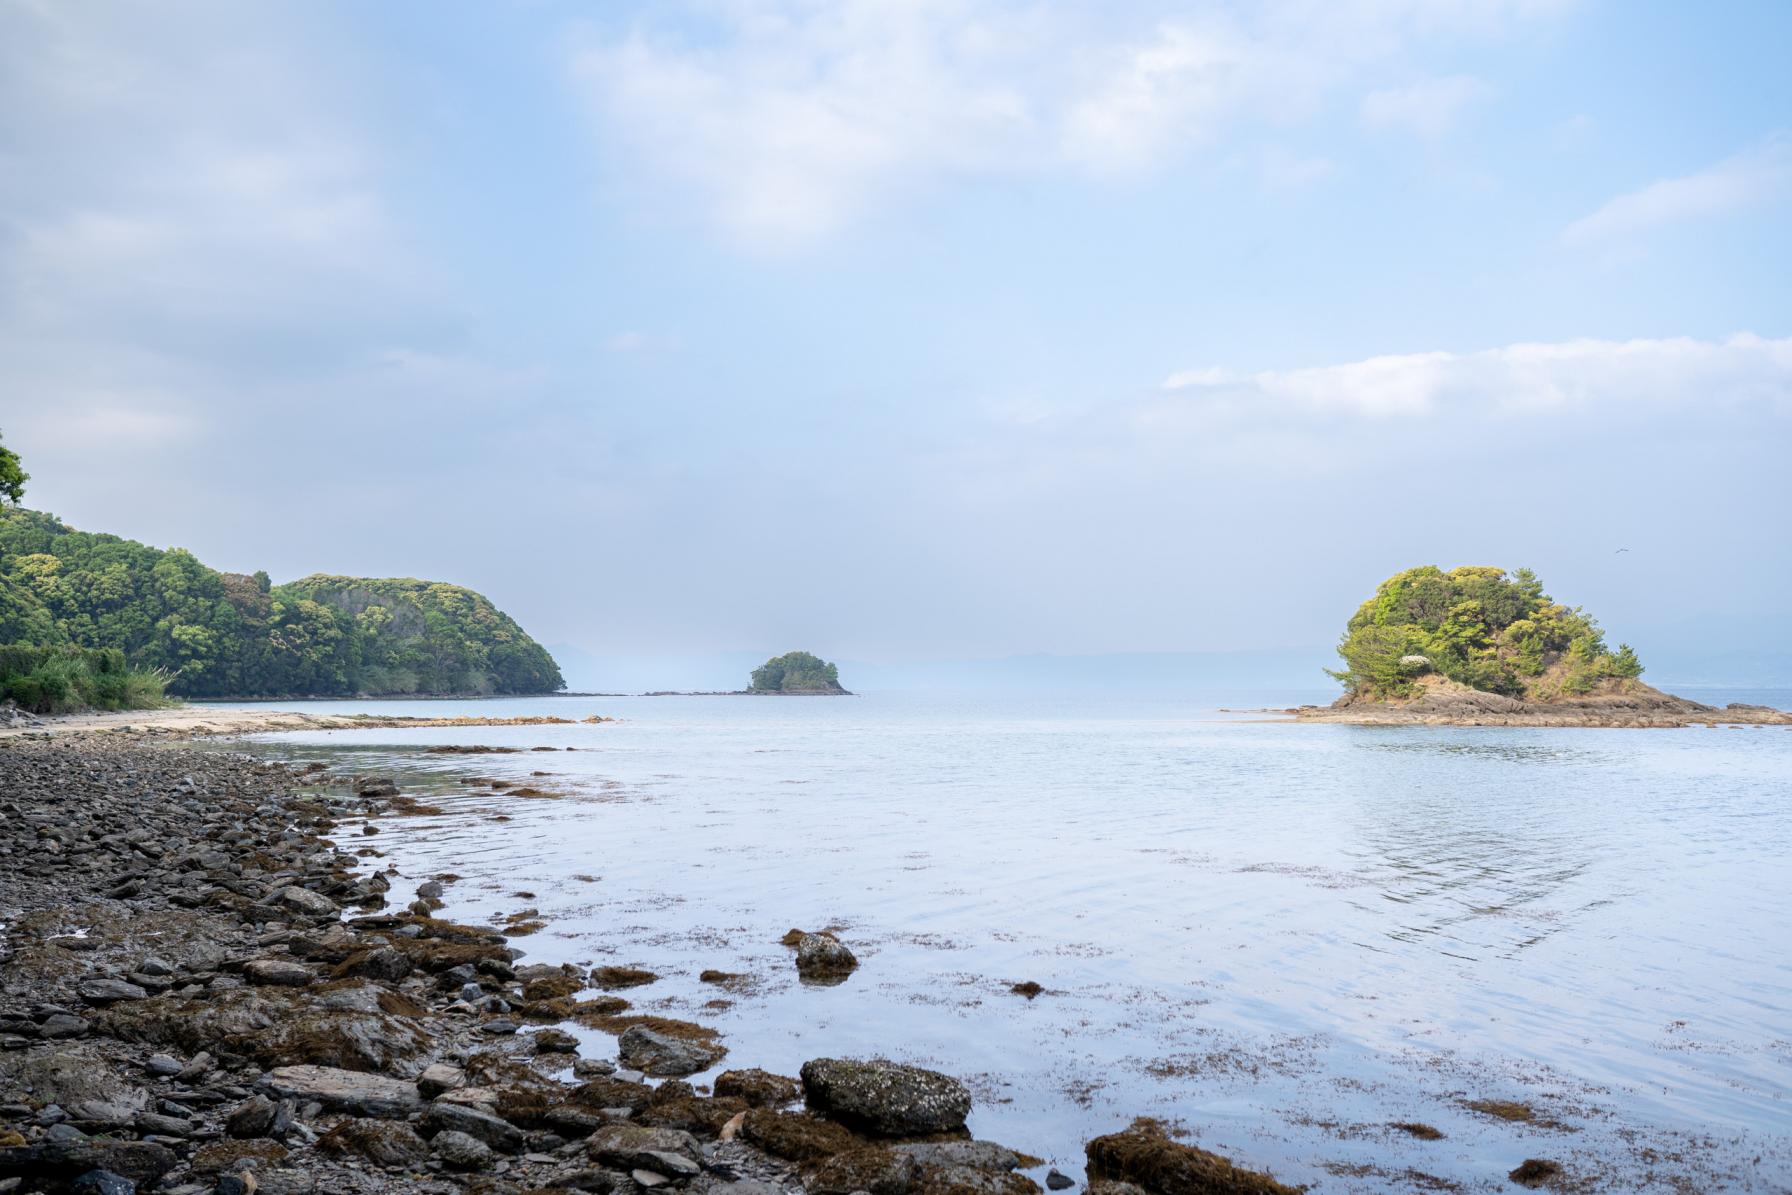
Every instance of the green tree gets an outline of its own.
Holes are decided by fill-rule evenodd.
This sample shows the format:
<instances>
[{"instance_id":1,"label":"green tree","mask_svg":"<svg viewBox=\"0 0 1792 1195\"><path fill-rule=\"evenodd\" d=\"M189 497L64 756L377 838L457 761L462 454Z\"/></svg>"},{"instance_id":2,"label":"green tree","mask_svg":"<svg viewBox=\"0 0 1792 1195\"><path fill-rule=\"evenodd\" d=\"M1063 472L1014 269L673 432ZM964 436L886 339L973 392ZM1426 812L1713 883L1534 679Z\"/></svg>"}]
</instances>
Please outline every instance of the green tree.
<instances>
[{"instance_id":1,"label":"green tree","mask_svg":"<svg viewBox=\"0 0 1792 1195\"><path fill-rule=\"evenodd\" d=\"M836 665L804 651L795 651L771 659L751 673L750 690L754 692L841 692Z\"/></svg>"},{"instance_id":2,"label":"green tree","mask_svg":"<svg viewBox=\"0 0 1792 1195\"><path fill-rule=\"evenodd\" d=\"M23 469L17 454L0 442L0 502L8 502L16 506L22 499L25 485L30 476Z\"/></svg>"}]
</instances>

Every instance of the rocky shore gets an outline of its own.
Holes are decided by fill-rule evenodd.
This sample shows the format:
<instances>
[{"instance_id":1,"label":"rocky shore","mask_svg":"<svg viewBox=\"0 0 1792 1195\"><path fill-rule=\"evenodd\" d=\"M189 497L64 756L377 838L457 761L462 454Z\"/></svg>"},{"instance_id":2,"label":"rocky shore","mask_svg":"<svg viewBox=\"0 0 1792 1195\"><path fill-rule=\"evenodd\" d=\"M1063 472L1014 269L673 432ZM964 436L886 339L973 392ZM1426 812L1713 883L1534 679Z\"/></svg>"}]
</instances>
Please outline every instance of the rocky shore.
<instances>
[{"instance_id":1,"label":"rocky shore","mask_svg":"<svg viewBox=\"0 0 1792 1195\"><path fill-rule=\"evenodd\" d=\"M1555 727L1668 728L1707 725L1792 726L1792 713L1758 705L1729 704L1721 709L1672 695L1632 680L1581 696L1569 695L1547 702L1526 701L1471 688L1438 675L1418 677L1414 696L1401 700L1367 700L1348 693L1329 706L1304 706L1284 711L1303 721L1369 725L1510 726Z\"/></svg>"},{"instance_id":2,"label":"rocky shore","mask_svg":"<svg viewBox=\"0 0 1792 1195\"><path fill-rule=\"evenodd\" d=\"M405 881L370 844L380 818L416 805L387 777L331 775L321 763L296 769L165 741L181 729L103 734L22 726L0 743L0 1191L194 1195L421 1192L503 1195L573 1191L852 1195L1031 1195L1038 1161L966 1132L972 1096L955 1077L876 1059L813 1059L793 1078L737 1066L698 1088L685 1079L717 1066L727 1050L713 1029L630 1011L624 976L526 962L504 933L438 918L451 877ZM1185 1195L1287 1192L1290 1188L1171 1138L1147 1120L1087 1144L1093 1195ZM796 941L799 967L847 967L851 951L815 933ZM568 1023L616 1034L616 1058L581 1058ZM397 881L417 892L406 908L387 908ZM1052 1171L1053 1190L1077 1185Z\"/></svg>"}]
</instances>

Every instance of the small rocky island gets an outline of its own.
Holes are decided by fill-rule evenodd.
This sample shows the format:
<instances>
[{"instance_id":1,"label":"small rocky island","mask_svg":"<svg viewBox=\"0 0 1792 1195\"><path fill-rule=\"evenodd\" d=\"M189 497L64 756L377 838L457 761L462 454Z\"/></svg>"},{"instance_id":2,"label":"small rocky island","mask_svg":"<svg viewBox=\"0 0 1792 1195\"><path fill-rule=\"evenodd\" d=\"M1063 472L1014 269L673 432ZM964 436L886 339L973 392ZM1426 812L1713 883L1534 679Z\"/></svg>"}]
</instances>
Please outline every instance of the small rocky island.
<instances>
[{"instance_id":1,"label":"small rocky island","mask_svg":"<svg viewBox=\"0 0 1792 1195\"><path fill-rule=\"evenodd\" d=\"M1329 707L1305 706L1291 712L1303 720L1371 724L1663 727L1724 723L1792 725L1792 714L1767 707L1732 704L1721 709L1664 693L1640 681L1643 666L1629 645L1609 648L1596 621L1583 610L1554 602L1531 571L1469 565L1446 572L1431 565L1406 570L1384 582L1351 618L1338 650L1346 667L1330 673L1345 686L1345 693Z\"/></svg>"},{"instance_id":2,"label":"small rocky island","mask_svg":"<svg viewBox=\"0 0 1792 1195\"><path fill-rule=\"evenodd\" d=\"M839 684L837 666L805 651L794 651L773 658L752 671L747 693L767 695L851 695Z\"/></svg>"}]
</instances>

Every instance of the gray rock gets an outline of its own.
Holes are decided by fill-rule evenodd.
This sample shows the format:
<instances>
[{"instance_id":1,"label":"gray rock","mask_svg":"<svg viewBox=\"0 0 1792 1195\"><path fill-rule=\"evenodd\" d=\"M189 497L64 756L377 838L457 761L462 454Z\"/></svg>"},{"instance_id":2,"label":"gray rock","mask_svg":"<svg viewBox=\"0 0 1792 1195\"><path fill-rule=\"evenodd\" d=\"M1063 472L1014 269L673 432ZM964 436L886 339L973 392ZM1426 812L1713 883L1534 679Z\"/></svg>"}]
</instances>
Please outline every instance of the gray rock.
<instances>
[{"instance_id":1,"label":"gray rock","mask_svg":"<svg viewBox=\"0 0 1792 1195\"><path fill-rule=\"evenodd\" d=\"M83 982L77 989L80 996L89 1004L105 1005L124 1000L141 1000L149 995L145 988L126 981L112 978L99 978Z\"/></svg>"},{"instance_id":2,"label":"gray rock","mask_svg":"<svg viewBox=\"0 0 1792 1195\"><path fill-rule=\"evenodd\" d=\"M452 1131L473 1136L492 1148L508 1153L520 1153L526 1144L526 1135L514 1125L490 1113L468 1105L437 1101L425 1111L421 1121L421 1129L426 1135Z\"/></svg>"},{"instance_id":3,"label":"gray rock","mask_svg":"<svg viewBox=\"0 0 1792 1195\"><path fill-rule=\"evenodd\" d=\"M435 1063L426 1068L416 1080L419 1091L424 1095L431 1098L465 1085L466 1079L464 1071L458 1067L444 1063Z\"/></svg>"},{"instance_id":4,"label":"gray rock","mask_svg":"<svg viewBox=\"0 0 1792 1195\"><path fill-rule=\"evenodd\" d=\"M616 1069L615 1063L607 1059L600 1059L580 1058L573 1063L573 1072L576 1078L586 1079L607 1076L613 1074Z\"/></svg>"},{"instance_id":5,"label":"gray rock","mask_svg":"<svg viewBox=\"0 0 1792 1195\"><path fill-rule=\"evenodd\" d=\"M145 1066L146 1071L153 1076L160 1077L171 1077L180 1073L184 1066L181 1062L169 1055L162 1053L152 1054L146 1061Z\"/></svg>"},{"instance_id":6,"label":"gray rock","mask_svg":"<svg viewBox=\"0 0 1792 1195\"><path fill-rule=\"evenodd\" d=\"M315 977L309 968L291 961L275 959L259 959L247 963L243 969L244 976L252 983L265 986L285 986L296 987L309 985Z\"/></svg>"},{"instance_id":7,"label":"gray rock","mask_svg":"<svg viewBox=\"0 0 1792 1195\"><path fill-rule=\"evenodd\" d=\"M271 1132L278 1110L278 1103L264 1095L256 1094L238 1104L226 1118L226 1132L231 1138L250 1139L265 1137Z\"/></svg>"},{"instance_id":8,"label":"gray rock","mask_svg":"<svg viewBox=\"0 0 1792 1195\"><path fill-rule=\"evenodd\" d=\"M799 974L806 978L842 978L859 965L856 957L845 945L829 935L811 933L803 936L797 943L796 963Z\"/></svg>"},{"instance_id":9,"label":"gray rock","mask_svg":"<svg viewBox=\"0 0 1792 1195\"><path fill-rule=\"evenodd\" d=\"M70 1188L71 1195L135 1195L138 1186L133 1181L110 1171L96 1169L87 1172L76 1178Z\"/></svg>"},{"instance_id":10,"label":"gray rock","mask_svg":"<svg viewBox=\"0 0 1792 1195\"><path fill-rule=\"evenodd\" d=\"M1076 1181L1055 1168L1051 1168L1046 1178L1046 1186L1052 1190L1065 1190L1076 1186Z\"/></svg>"},{"instance_id":11,"label":"gray rock","mask_svg":"<svg viewBox=\"0 0 1792 1195\"><path fill-rule=\"evenodd\" d=\"M338 905L325 896L297 886L286 886L276 891L270 898L270 902L292 913L313 919L335 918L339 913Z\"/></svg>"},{"instance_id":12,"label":"gray rock","mask_svg":"<svg viewBox=\"0 0 1792 1195\"><path fill-rule=\"evenodd\" d=\"M163 959L154 956L150 956L143 959L137 968L138 972L148 975L162 977L171 976L175 973L173 965Z\"/></svg>"},{"instance_id":13,"label":"gray rock","mask_svg":"<svg viewBox=\"0 0 1792 1195\"><path fill-rule=\"evenodd\" d=\"M586 1152L597 1161L623 1169L645 1168L657 1169L668 1164L665 1159L668 1155L679 1157L700 1168L702 1157L701 1145L691 1134L680 1130L648 1127L625 1123L611 1123L598 1128L585 1142Z\"/></svg>"},{"instance_id":14,"label":"gray rock","mask_svg":"<svg viewBox=\"0 0 1792 1195\"><path fill-rule=\"evenodd\" d=\"M576 1054L579 1047L578 1039L568 1032L553 1028L548 1028L537 1032L531 1039L536 1054Z\"/></svg>"},{"instance_id":15,"label":"gray rock","mask_svg":"<svg viewBox=\"0 0 1792 1195\"><path fill-rule=\"evenodd\" d=\"M942 1142L908 1143L893 1146L895 1151L913 1158L920 1165L935 1167L962 1167L971 1169L1005 1171L1017 1169L1028 1160L1018 1152L990 1141L948 1141Z\"/></svg>"},{"instance_id":16,"label":"gray rock","mask_svg":"<svg viewBox=\"0 0 1792 1195\"><path fill-rule=\"evenodd\" d=\"M122 1177L141 1186L149 1186L177 1164L176 1154L156 1143L84 1140L77 1142L47 1142L29 1146L0 1149L0 1176L23 1175L39 1179L59 1178L66 1182L93 1170L102 1170Z\"/></svg>"},{"instance_id":17,"label":"gray rock","mask_svg":"<svg viewBox=\"0 0 1792 1195\"><path fill-rule=\"evenodd\" d=\"M655 1077L675 1077L693 1074L713 1066L725 1056L726 1050L720 1046L675 1038L640 1025L628 1027L619 1040L619 1057L624 1066Z\"/></svg>"},{"instance_id":18,"label":"gray rock","mask_svg":"<svg viewBox=\"0 0 1792 1195\"><path fill-rule=\"evenodd\" d=\"M67 1013L54 1013L44 1019L37 1027L40 1036L47 1039L67 1039L84 1035L90 1030L89 1022L78 1016Z\"/></svg>"},{"instance_id":19,"label":"gray rock","mask_svg":"<svg viewBox=\"0 0 1792 1195\"><path fill-rule=\"evenodd\" d=\"M911 1136L962 1130L972 1102L968 1089L957 1080L937 1072L878 1059L863 1061L824 1058L810 1061L800 1069L807 1102L844 1123L881 1136Z\"/></svg>"},{"instance_id":20,"label":"gray rock","mask_svg":"<svg viewBox=\"0 0 1792 1195\"><path fill-rule=\"evenodd\" d=\"M301 1065L274 1068L262 1081L266 1089L280 1096L301 1101L315 1101L326 1107L358 1115L386 1118L403 1118L419 1108L422 1102L414 1084L398 1079L322 1066Z\"/></svg>"},{"instance_id":21,"label":"gray rock","mask_svg":"<svg viewBox=\"0 0 1792 1195\"><path fill-rule=\"evenodd\" d=\"M466 1133L454 1130L447 1130L437 1134L431 1141L431 1148L444 1162L453 1167L464 1170L483 1169L491 1165L494 1158L493 1151L486 1143Z\"/></svg>"}]
</instances>

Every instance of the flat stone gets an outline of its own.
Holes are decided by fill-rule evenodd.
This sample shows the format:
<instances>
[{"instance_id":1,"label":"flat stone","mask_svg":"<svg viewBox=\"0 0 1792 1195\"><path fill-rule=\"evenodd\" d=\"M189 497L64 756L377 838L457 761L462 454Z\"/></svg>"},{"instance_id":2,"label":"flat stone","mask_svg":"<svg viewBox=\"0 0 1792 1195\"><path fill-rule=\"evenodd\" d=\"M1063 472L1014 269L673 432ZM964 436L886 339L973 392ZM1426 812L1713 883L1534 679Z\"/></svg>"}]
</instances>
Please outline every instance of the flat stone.
<instances>
[{"instance_id":1,"label":"flat stone","mask_svg":"<svg viewBox=\"0 0 1792 1195\"><path fill-rule=\"evenodd\" d=\"M685 1131L663 1128L654 1128L624 1123L614 1123L600 1127L586 1140L585 1149L590 1156L601 1162L624 1169L642 1168L659 1169L667 1165L665 1158L669 1155L681 1157L694 1166L700 1166L702 1157L701 1147L695 1137Z\"/></svg>"},{"instance_id":2,"label":"flat stone","mask_svg":"<svg viewBox=\"0 0 1792 1195\"><path fill-rule=\"evenodd\" d=\"M297 987L309 985L315 977L309 968L291 961L275 959L259 959L247 963L243 969L244 977L254 984L266 986L282 986Z\"/></svg>"},{"instance_id":3,"label":"flat stone","mask_svg":"<svg viewBox=\"0 0 1792 1195\"><path fill-rule=\"evenodd\" d=\"M111 978L101 978L83 982L77 989L82 999L91 1004L104 1005L123 1000L138 1000L147 997L148 993L145 988L127 981Z\"/></svg>"},{"instance_id":4,"label":"flat stone","mask_svg":"<svg viewBox=\"0 0 1792 1195\"><path fill-rule=\"evenodd\" d=\"M316 1101L325 1107L373 1117L401 1118L420 1108L422 1101L413 1082L324 1066L300 1065L274 1068L263 1080L263 1086L277 1095L302 1101Z\"/></svg>"}]
</instances>

